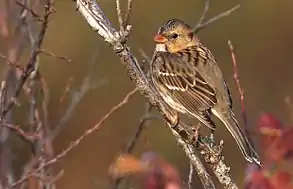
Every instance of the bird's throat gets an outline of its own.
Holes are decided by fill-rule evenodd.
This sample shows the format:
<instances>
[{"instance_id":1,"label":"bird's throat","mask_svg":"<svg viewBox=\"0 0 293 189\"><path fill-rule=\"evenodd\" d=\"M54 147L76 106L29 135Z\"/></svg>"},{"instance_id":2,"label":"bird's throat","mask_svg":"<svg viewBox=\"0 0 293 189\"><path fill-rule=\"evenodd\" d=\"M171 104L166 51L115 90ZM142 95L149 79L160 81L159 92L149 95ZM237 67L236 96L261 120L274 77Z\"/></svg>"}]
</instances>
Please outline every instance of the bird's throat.
<instances>
[{"instance_id":1,"label":"bird's throat","mask_svg":"<svg viewBox=\"0 0 293 189\"><path fill-rule=\"evenodd\" d=\"M156 51L163 52L167 52L167 48L165 44L156 44Z\"/></svg>"}]
</instances>

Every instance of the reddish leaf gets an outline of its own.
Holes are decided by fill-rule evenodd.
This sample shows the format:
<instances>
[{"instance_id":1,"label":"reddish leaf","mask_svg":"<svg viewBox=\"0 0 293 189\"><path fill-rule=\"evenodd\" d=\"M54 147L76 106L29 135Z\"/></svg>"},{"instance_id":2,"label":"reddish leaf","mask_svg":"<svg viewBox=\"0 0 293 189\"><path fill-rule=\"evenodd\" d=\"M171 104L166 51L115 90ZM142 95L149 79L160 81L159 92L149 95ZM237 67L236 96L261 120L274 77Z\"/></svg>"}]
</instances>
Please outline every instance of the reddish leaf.
<instances>
[{"instance_id":1,"label":"reddish leaf","mask_svg":"<svg viewBox=\"0 0 293 189\"><path fill-rule=\"evenodd\" d=\"M151 152L147 152L142 155L142 161L143 161L151 167L152 167L145 175L144 179L143 179L145 184L144 187L146 189L178 189L182 188L179 174L176 168L168 162L163 158L156 155L155 153Z\"/></svg>"},{"instance_id":2,"label":"reddish leaf","mask_svg":"<svg viewBox=\"0 0 293 189\"><path fill-rule=\"evenodd\" d=\"M269 149L274 143L277 137L279 137L282 133L284 128L280 120L279 121L276 117L269 113L262 113L259 117L258 124L258 128L261 135L260 139L261 143L261 148L265 154L270 156L270 152L271 153L277 150L275 148L271 149ZM279 154L280 153L276 153L277 157L271 158L269 159L277 159L280 157Z\"/></svg>"},{"instance_id":3,"label":"reddish leaf","mask_svg":"<svg viewBox=\"0 0 293 189\"><path fill-rule=\"evenodd\" d=\"M110 167L109 169L109 173L111 176L118 177L123 176L126 174L131 174L140 173L144 171L146 171L146 169L148 169L147 165L143 164L140 160L129 154L121 154Z\"/></svg>"},{"instance_id":4,"label":"reddish leaf","mask_svg":"<svg viewBox=\"0 0 293 189\"><path fill-rule=\"evenodd\" d=\"M291 177L290 173L283 171L277 171L273 176L272 174L271 180L272 184L277 188L284 189L291 189L293 188L291 184L290 186L291 180L292 177Z\"/></svg>"},{"instance_id":5,"label":"reddish leaf","mask_svg":"<svg viewBox=\"0 0 293 189\"><path fill-rule=\"evenodd\" d=\"M280 136L276 137L271 141L270 145L266 147L265 154L268 158L276 162L293 158L293 129L289 128L291 129L284 129Z\"/></svg>"},{"instance_id":6,"label":"reddish leaf","mask_svg":"<svg viewBox=\"0 0 293 189\"><path fill-rule=\"evenodd\" d=\"M128 154L124 154L120 155L114 163L110 166L109 173L113 176L122 176L126 174L133 174L138 175L142 184L143 188L148 189L181 189L182 187L179 174L175 167L170 164L166 160L152 152L144 152L141 159L136 158L133 156Z\"/></svg>"},{"instance_id":7,"label":"reddish leaf","mask_svg":"<svg viewBox=\"0 0 293 189\"><path fill-rule=\"evenodd\" d=\"M293 150L293 129L289 128L291 129L287 129L282 132L281 136L277 138L277 144L280 148L284 148L287 149L288 152Z\"/></svg>"},{"instance_id":8,"label":"reddish leaf","mask_svg":"<svg viewBox=\"0 0 293 189\"><path fill-rule=\"evenodd\" d=\"M258 127L261 134L263 134L271 136L275 136L279 134L280 130L284 129L283 128L283 125L280 120L276 118L276 117L269 113L263 113L259 116L258 123Z\"/></svg>"},{"instance_id":9,"label":"reddish leaf","mask_svg":"<svg viewBox=\"0 0 293 189\"><path fill-rule=\"evenodd\" d=\"M275 146L277 145L273 145L269 147L265 152L266 158L267 158L272 161L275 162L279 162L283 160L287 152L288 151L284 148L279 148Z\"/></svg>"},{"instance_id":10,"label":"reddish leaf","mask_svg":"<svg viewBox=\"0 0 293 189\"><path fill-rule=\"evenodd\" d=\"M245 185L245 189L278 189L276 188L275 188L267 177L265 176L264 171L258 170L260 171L258 171L254 173L253 174L251 178L251 181Z\"/></svg>"}]
</instances>

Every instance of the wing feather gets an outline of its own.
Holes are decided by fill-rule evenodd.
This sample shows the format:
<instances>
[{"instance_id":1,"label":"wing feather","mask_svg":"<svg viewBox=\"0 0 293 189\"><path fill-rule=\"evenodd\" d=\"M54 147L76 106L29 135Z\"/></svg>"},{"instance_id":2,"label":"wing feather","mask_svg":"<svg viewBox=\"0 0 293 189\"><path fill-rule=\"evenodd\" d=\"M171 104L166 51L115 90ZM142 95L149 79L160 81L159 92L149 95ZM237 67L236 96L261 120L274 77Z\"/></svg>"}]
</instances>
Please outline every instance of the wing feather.
<instances>
[{"instance_id":1,"label":"wing feather","mask_svg":"<svg viewBox=\"0 0 293 189\"><path fill-rule=\"evenodd\" d=\"M160 84L165 86L169 90L171 95L182 105L188 110L192 112L205 111L209 110L217 101L214 90L205 80L201 75L196 68L196 64L199 62L186 62L189 60L197 61L200 60L196 57L182 58L179 56L193 56L190 54L181 52L180 55L166 52L157 52L157 59L155 56L154 60L153 65L156 72L157 73L156 78ZM202 54L204 52L199 52Z\"/></svg>"}]
</instances>

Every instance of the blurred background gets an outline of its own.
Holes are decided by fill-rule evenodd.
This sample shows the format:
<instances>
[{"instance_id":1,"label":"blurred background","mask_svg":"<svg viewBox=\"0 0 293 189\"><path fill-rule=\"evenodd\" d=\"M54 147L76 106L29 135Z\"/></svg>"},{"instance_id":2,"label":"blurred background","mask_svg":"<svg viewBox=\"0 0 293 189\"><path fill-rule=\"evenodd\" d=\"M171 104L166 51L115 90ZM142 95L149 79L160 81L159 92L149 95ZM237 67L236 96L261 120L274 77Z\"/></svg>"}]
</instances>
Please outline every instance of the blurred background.
<instances>
[{"instance_id":1,"label":"blurred background","mask_svg":"<svg viewBox=\"0 0 293 189\"><path fill-rule=\"evenodd\" d=\"M235 111L242 125L240 101L233 75L233 68L227 41L231 40L235 48L242 86L245 91L245 100L250 128L256 127L258 115L263 111L272 112L280 118L289 126L292 122L287 106L284 102L285 96L292 96L293 64L293 0L240 1L224 0L217 1L212 0L208 18L241 3L241 8L228 17L221 20L200 31L199 35L203 43L210 48L217 60L223 72L232 93ZM135 87L126 74L124 67L108 45L91 29L70 0L55 0L56 13L51 17L43 48L56 54L70 57L72 63L46 56L41 56L41 71L48 84L50 91L50 104L49 109L50 123L54 127L70 103L70 98L60 107L60 99L70 79L73 91L78 91L85 77L91 73L91 79L96 82L102 82L101 86L89 92L76 107L70 120L66 123L66 127L54 142L54 150L56 154L93 125L114 105L121 101L127 93ZM140 119L144 112L146 100L138 92L123 108L113 114L102 126L100 130L87 138L75 149L53 167L57 170L64 169L65 173L57 182L57 188L109 188L109 182L108 167L126 145L135 132ZM138 49L142 49L151 57L154 47L152 39L158 28L166 19L175 18L181 19L192 25L196 24L203 10L203 0L189 0L175 1L165 0L157 1L153 0L143 1L134 0L131 21L133 28L128 44L139 60L143 60ZM153 121L148 125L136 146L134 152L135 156L139 157L141 153L147 150L152 150L165 158L179 170L182 179L187 182L189 166L188 160L177 145L170 132L162 121ZM226 163L231 166L231 174L241 186L243 182L246 162L244 160L234 141L223 125L219 125L217 131L217 139L224 139L224 152ZM111 21L117 28L118 24L116 16L115 1L103 0L97 0ZM194 188L202 188L201 184L196 179ZM122 5L126 5L126 0L121 0ZM252 136L257 145L257 137ZM94 57L94 64L90 63Z\"/></svg>"}]
</instances>

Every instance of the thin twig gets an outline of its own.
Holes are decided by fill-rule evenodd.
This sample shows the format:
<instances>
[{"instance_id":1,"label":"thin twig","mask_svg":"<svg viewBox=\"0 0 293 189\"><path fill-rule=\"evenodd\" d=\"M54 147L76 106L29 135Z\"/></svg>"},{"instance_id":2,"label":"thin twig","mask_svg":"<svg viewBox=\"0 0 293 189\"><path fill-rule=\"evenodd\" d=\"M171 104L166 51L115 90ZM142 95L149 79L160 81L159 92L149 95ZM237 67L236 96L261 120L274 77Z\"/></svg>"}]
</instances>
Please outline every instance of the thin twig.
<instances>
[{"instance_id":1,"label":"thin twig","mask_svg":"<svg viewBox=\"0 0 293 189\"><path fill-rule=\"evenodd\" d=\"M0 109L1 115L5 104L5 97L6 83L7 82L3 81L1 82L0 97Z\"/></svg>"},{"instance_id":2,"label":"thin twig","mask_svg":"<svg viewBox=\"0 0 293 189\"><path fill-rule=\"evenodd\" d=\"M228 45L230 49L231 55L234 71L234 78L236 82L238 91L240 96L241 104L241 108L242 116L244 123L246 131L247 129L248 123L246 109L244 101L244 91L241 86L240 81L239 73L237 63L235 52L234 48L231 41L229 39L228 41Z\"/></svg>"},{"instance_id":3,"label":"thin twig","mask_svg":"<svg viewBox=\"0 0 293 189\"><path fill-rule=\"evenodd\" d=\"M44 20L42 23L40 31L38 35L38 37L35 43L29 60L19 80L11 98L6 106L3 111L2 116L0 119L0 123L2 121L5 116L15 104L15 101L11 99L15 99L19 94L20 93L23 86L30 74L34 71L37 57L39 53L39 51L45 36L48 24L48 19L52 12L53 0L46 0Z\"/></svg>"},{"instance_id":4,"label":"thin twig","mask_svg":"<svg viewBox=\"0 0 293 189\"><path fill-rule=\"evenodd\" d=\"M23 68L19 65L18 65L11 61L5 56L1 54L0 53L0 58L4 60L9 64L7 65L10 65L21 70L23 70Z\"/></svg>"},{"instance_id":5,"label":"thin twig","mask_svg":"<svg viewBox=\"0 0 293 189\"><path fill-rule=\"evenodd\" d=\"M133 137L129 142L126 148L126 152L129 153L131 153L132 152L137 141L140 135L147 123L148 122L152 120L161 119L161 117L160 116L152 115L145 115L140 121L140 122L136 131Z\"/></svg>"},{"instance_id":6,"label":"thin twig","mask_svg":"<svg viewBox=\"0 0 293 189\"><path fill-rule=\"evenodd\" d=\"M24 4L18 0L15 0L15 3L25 9L29 12L30 12L31 15L36 18L40 19L41 16L32 9L28 7Z\"/></svg>"},{"instance_id":7,"label":"thin twig","mask_svg":"<svg viewBox=\"0 0 293 189\"><path fill-rule=\"evenodd\" d=\"M34 169L39 161L38 157L34 156L24 165L24 166L22 174L20 178L22 179L23 178L28 174L30 173L30 171ZM19 189L20 187L20 189L24 189L36 187L36 184L38 179L36 178L32 175L28 180L27 182L20 183ZM9 189L10 189L14 187L9 187Z\"/></svg>"},{"instance_id":8,"label":"thin twig","mask_svg":"<svg viewBox=\"0 0 293 189\"><path fill-rule=\"evenodd\" d=\"M74 76L70 76L67 80L64 88L63 93L60 97L59 102L59 108L61 108L63 103L65 102L65 99L69 97L71 93L74 81ZM58 112L59 114L59 109Z\"/></svg>"},{"instance_id":9,"label":"thin twig","mask_svg":"<svg viewBox=\"0 0 293 189\"><path fill-rule=\"evenodd\" d=\"M218 15L213 17L205 22L199 25L197 25L197 26L194 30L195 33L197 33L201 30L213 23L223 18L228 16L235 11L240 8L240 5L237 5L228 10L219 14Z\"/></svg>"},{"instance_id":10,"label":"thin twig","mask_svg":"<svg viewBox=\"0 0 293 189\"><path fill-rule=\"evenodd\" d=\"M44 125L47 127L45 128L49 128L49 110L48 112L49 107L50 97L49 93L49 88L47 83L43 76L40 73L39 75L39 81L41 85L42 102L43 119ZM51 133L50 134L51 136Z\"/></svg>"},{"instance_id":11,"label":"thin twig","mask_svg":"<svg viewBox=\"0 0 293 189\"><path fill-rule=\"evenodd\" d=\"M34 132L27 132L21 129L21 127L17 125L14 125L6 123L2 123L3 126L7 128L8 128L13 131L17 134L22 138L29 142L32 142L41 137L40 136L38 133Z\"/></svg>"},{"instance_id":12,"label":"thin twig","mask_svg":"<svg viewBox=\"0 0 293 189\"><path fill-rule=\"evenodd\" d=\"M194 29L195 30L200 27L203 23L203 22L205 19L210 6L210 0L205 0L204 3L204 9L200 18L197 24Z\"/></svg>"},{"instance_id":13,"label":"thin twig","mask_svg":"<svg viewBox=\"0 0 293 189\"><path fill-rule=\"evenodd\" d=\"M122 13L120 2L120 0L116 0L116 10L119 24L120 28L120 32L121 30L123 33L124 29L124 25Z\"/></svg>"},{"instance_id":14,"label":"thin twig","mask_svg":"<svg viewBox=\"0 0 293 189\"><path fill-rule=\"evenodd\" d=\"M42 136L40 141L39 142L39 151L43 153L42 154L40 164L41 165L45 164L48 160L54 157L54 153L53 142L50 138L51 134L51 130L49 120L49 110L48 112L49 104L49 90L46 82L44 78L39 73L39 78L38 78L41 85L42 99L41 103L42 107L43 119L39 118L38 117L38 121L40 126ZM56 180L56 177L54 176L52 167L48 167L44 168L40 175L47 178L51 178L51 180ZM56 186L54 182L48 182L43 179L40 180L41 184L47 189L52 189ZM37 112L40 112L37 108Z\"/></svg>"},{"instance_id":15,"label":"thin twig","mask_svg":"<svg viewBox=\"0 0 293 189\"><path fill-rule=\"evenodd\" d=\"M11 185L11 188L13 188L17 186L28 179L30 177L44 168L57 162L75 148L88 136L94 132L100 129L101 125L116 111L121 108L126 104L127 104L129 100L138 90L136 87L135 89L134 89L128 93L126 95L122 101L121 101L110 109L94 126L87 130L79 137L75 140L70 143L68 147L58 154L52 159L46 162L41 166L40 166L34 170L31 170L31 172L24 176L19 180L18 180Z\"/></svg>"},{"instance_id":16,"label":"thin twig","mask_svg":"<svg viewBox=\"0 0 293 189\"><path fill-rule=\"evenodd\" d=\"M160 116L152 115L150 114L151 108L149 104L147 104L146 112L145 113L140 120L140 122L137 127L137 129L135 133L128 143L124 151L127 153L131 153L133 150L143 130L146 126L149 121L157 119L161 119L161 117ZM126 177L118 177L120 178L116 178L113 182L113 189L117 189L122 181L126 179Z\"/></svg>"},{"instance_id":17,"label":"thin twig","mask_svg":"<svg viewBox=\"0 0 293 189\"><path fill-rule=\"evenodd\" d=\"M64 170L61 170L54 176L55 175L51 176L43 175L36 173L35 172L32 176L36 177L37 178L39 179L37 180L42 180L42 182L44 182L46 184L55 184L55 182L61 178L64 174Z\"/></svg>"},{"instance_id":18,"label":"thin twig","mask_svg":"<svg viewBox=\"0 0 293 189\"><path fill-rule=\"evenodd\" d=\"M73 62L72 61L72 60L65 56L63 56L57 55L51 52L48 52L43 49L40 49L39 52L43 54L51 56L58 59L67 61L69 63Z\"/></svg>"},{"instance_id":19,"label":"thin twig","mask_svg":"<svg viewBox=\"0 0 293 189\"><path fill-rule=\"evenodd\" d=\"M98 88L106 84L108 80L104 79L100 79L96 82L91 79L92 75L94 74L93 71L93 67L96 62L99 53L99 47L98 47L93 50L93 52L90 60L88 63L88 73L85 78L84 78L79 90L77 91L72 91L70 97L71 97L71 101L65 112L62 116L57 124L57 126L55 127L51 137L53 139L63 130L66 125L66 123L71 117L76 107L90 91ZM71 84L72 86L73 77L71 77L60 100L61 104L64 99L66 95L70 92Z\"/></svg>"},{"instance_id":20,"label":"thin twig","mask_svg":"<svg viewBox=\"0 0 293 189\"><path fill-rule=\"evenodd\" d=\"M51 131L49 123L49 115L48 111L49 95L48 88L45 80L39 70L40 59L38 54L36 57L34 64L33 71L28 80L28 95L30 104L29 115L29 121L31 124L31 131L35 131L40 136L33 143L34 151L33 156L38 157L38 161L36 167L41 166L54 156L54 152L52 142L49 138ZM38 29L34 25L31 19L27 19L28 15L24 13L24 25L26 26L28 38L32 49L34 49L38 39ZM35 174L34 176L36 179L36 183L39 188L43 188L50 189L53 187L50 182L45 182L45 180L40 178L50 177L53 175L51 167L45 167L38 173L39 179ZM46 14L50 15L53 11L53 1L47 1L47 7L49 3L51 7L47 13L45 9L45 16ZM41 109L39 108L37 99L41 95ZM38 49L38 53L42 52L39 45ZM29 4L25 4L25 8Z\"/></svg>"},{"instance_id":21,"label":"thin twig","mask_svg":"<svg viewBox=\"0 0 293 189\"><path fill-rule=\"evenodd\" d=\"M127 10L126 11L124 19L124 23L123 27L126 28L126 27L129 22L132 8L132 0L128 0Z\"/></svg>"},{"instance_id":22,"label":"thin twig","mask_svg":"<svg viewBox=\"0 0 293 189\"><path fill-rule=\"evenodd\" d=\"M85 77L79 91L74 91L71 97L71 101L70 104L67 108L64 114L59 121L57 125L53 131L51 137L53 139L63 130L66 125L65 123L70 119L76 107L91 90L96 89L104 85L106 82L105 80L101 79L99 83L95 83L95 85L91 82L89 76Z\"/></svg>"},{"instance_id":23,"label":"thin twig","mask_svg":"<svg viewBox=\"0 0 293 189\"><path fill-rule=\"evenodd\" d=\"M7 59L4 55L2 58L4 58L9 66L6 72L5 81L6 84L5 91L2 95L3 99L4 99L1 103L1 113L0 118L2 122L1 124L1 128L0 165L0 176L1 188L5 188L11 185L11 184L15 179L12 157L13 157L11 139L11 134L15 133L27 142L32 143L27 136L30 134L24 132L19 128L14 127L13 122L13 116L11 111L8 111L4 117L3 111L10 100L14 102L12 103L16 103L16 98L13 97L13 92L18 82L18 75L24 71L20 66L16 65L25 49L26 38L25 33L25 29L23 26L23 21L26 17L26 13L29 12L23 8L19 8L17 4L13 1L6 0L5 4L8 6L5 6L7 13L5 20L6 34L5 38L7 43L7 51L6 49ZM1 2L1 6L3 5Z\"/></svg>"},{"instance_id":24,"label":"thin twig","mask_svg":"<svg viewBox=\"0 0 293 189\"><path fill-rule=\"evenodd\" d=\"M215 189L215 186L210 176L207 172L204 165L203 164L197 155L197 153L193 145L186 143L182 138L176 131L169 127L172 133L175 137L178 145L182 148L186 155L189 159L192 164L193 164L194 168L196 171L202 184L205 189ZM234 189L236 189L235 187Z\"/></svg>"},{"instance_id":25,"label":"thin twig","mask_svg":"<svg viewBox=\"0 0 293 189\"><path fill-rule=\"evenodd\" d=\"M188 184L188 189L192 189L192 183L193 179L194 169L192 162L190 162L189 165L190 165L189 169Z\"/></svg>"}]
</instances>

